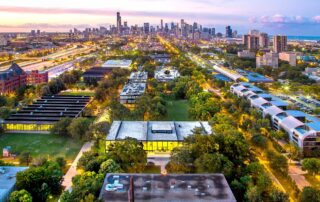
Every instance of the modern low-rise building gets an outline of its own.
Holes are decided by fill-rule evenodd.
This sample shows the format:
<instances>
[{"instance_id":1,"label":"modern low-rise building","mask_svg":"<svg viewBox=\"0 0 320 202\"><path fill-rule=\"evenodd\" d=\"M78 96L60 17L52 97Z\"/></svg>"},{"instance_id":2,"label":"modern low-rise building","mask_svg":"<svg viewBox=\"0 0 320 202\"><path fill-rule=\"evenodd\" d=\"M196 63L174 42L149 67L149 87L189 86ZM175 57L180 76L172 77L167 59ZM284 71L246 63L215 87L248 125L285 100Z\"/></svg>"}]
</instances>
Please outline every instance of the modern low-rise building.
<instances>
[{"instance_id":1,"label":"modern low-rise building","mask_svg":"<svg viewBox=\"0 0 320 202\"><path fill-rule=\"evenodd\" d=\"M109 74L111 73L113 68L99 67L92 67L84 72L83 76L83 80L87 83L95 83L102 80L104 78Z\"/></svg>"},{"instance_id":2,"label":"modern low-rise building","mask_svg":"<svg viewBox=\"0 0 320 202\"><path fill-rule=\"evenodd\" d=\"M238 57L241 58L247 58L252 59L256 57L256 56L255 52L252 52L248 50L242 50L244 51L239 51L238 53Z\"/></svg>"},{"instance_id":3,"label":"modern low-rise building","mask_svg":"<svg viewBox=\"0 0 320 202\"><path fill-rule=\"evenodd\" d=\"M0 201L3 202L8 201L9 199L10 194L14 191L16 183L16 174L25 170L29 168L27 167L23 167L5 166L0 166Z\"/></svg>"},{"instance_id":4,"label":"modern low-rise building","mask_svg":"<svg viewBox=\"0 0 320 202\"><path fill-rule=\"evenodd\" d=\"M49 131L53 126L57 122L64 117L75 118L82 116L82 112L91 100L90 96L72 96L55 95L51 96L44 96L36 101L32 104L22 108L22 109L8 118L4 120L3 127L6 132L13 133L49 133Z\"/></svg>"},{"instance_id":5,"label":"modern low-rise building","mask_svg":"<svg viewBox=\"0 0 320 202\"><path fill-rule=\"evenodd\" d=\"M282 52L280 53L279 54L279 59L285 61L290 62L288 63L292 66L296 66L297 64L297 53L293 52Z\"/></svg>"},{"instance_id":6,"label":"modern low-rise building","mask_svg":"<svg viewBox=\"0 0 320 202\"><path fill-rule=\"evenodd\" d=\"M279 62L279 58L277 57L279 57L277 53L269 52L270 53L266 53L262 56L257 56L256 59L256 67L259 68L266 66L270 66L274 68L278 68Z\"/></svg>"},{"instance_id":7,"label":"modern low-rise building","mask_svg":"<svg viewBox=\"0 0 320 202\"><path fill-rule=\"evenodd\" d=\"M123 68L130 69L132 62L132 60L109 60L105 62L102 66L104 68Z\"/></svg>"},{"instance_id":8,"label":"modern low-rise building","mask_svg":"<svg viewBox=\"0 0 320 202\"><path fill-rule=\"evenodd\" d=\"M155 72L154 78L160 82L167 82L172 81L181 76L179 72L176 68L172 67L159 67Z\"/></svg>"},{"instance_id":9,"label":"modern low-rise building","mask_svg":"<svg viewBox=\"0 0 320 202\"><path fill-rule=\"evenodd\" d=\"M132 83L128 82L123 88L120 94L120 103L125 104L134 104L136 101L136 99L143 95L145 93L147 84L145 83Z\"/></svg>"},{"instance_id":10,"label":"modern low-rise building","mask_svg":"<svg viewBox=\"0 0 320 202\"><path fill-rule=\"evenodd\" d=\"M166 201L175 202L181 201L188 202L207 202L211 201L220 202L237 202L223 174L218 173L216 174L169 174L165 175L157 174L126 174L108 173L105 178L100 194L99 198L101 201L116 202L127 202L131 201L140 202L148 201L157 202L162 202Z\"/></svg>"},{"instance_id":11,"label":"modern low-rise building","mask_svg":"<svg viewBox=\"0 0 320 202\"><path fill-rule=\"evenodd\" d=\"M37 70L34 70L30 72L27 72L27 84L31 85L35 85L43 83L47 83L49 78L48 77L48 72L41 72Z\"/></svg>"},{"instance_id":12,"label":"modern low-rise building","mask_svg":"<svg viewBox=\"0 0 320 202\"><path fill-rule=\"evenodd\" d=\"M294 110L287 110L288 104L279 98L265 92L249 83L242 82L234 84L230 87L231 92L239 97L243 97L249 101L252 107L258 109L264 117L270 118L272 127L275 130L281 130L285 131L288 135L290 140L303 150L304 154L311 155L315 150L320 151L320 119L316 117L303 113L305 112Z\"/></svg>"},{"instance_id":13,"label":"modern low-rise building","mask_svg":"<svg viewBox=\"0 0 320 202\"><path fill-rule=\"evenodd\" d=\"M127 137L134 138L143 143L144 149L148 152L170 152L174 148L182 145L185 138L193 134L193 130L196 128L201 128L204 134L212 134L212 129L208 122L195 121L185 122L163 121L114 121L108 134L106 138L106 149L108 150L110 144L116 141L121 141Z\"/></svg>"},{"instance_id":14,"label":"modern low-rise building","mask_svg":"<svg viewBox=\"0 0 320 202\"><path fill-rule=\"evenodd\" d=\"M146 83L148 78L148 73L146 72L139 71L137 72L133 72L130 74L129 81L131 83Z\"/></svg>"}]
</instances>

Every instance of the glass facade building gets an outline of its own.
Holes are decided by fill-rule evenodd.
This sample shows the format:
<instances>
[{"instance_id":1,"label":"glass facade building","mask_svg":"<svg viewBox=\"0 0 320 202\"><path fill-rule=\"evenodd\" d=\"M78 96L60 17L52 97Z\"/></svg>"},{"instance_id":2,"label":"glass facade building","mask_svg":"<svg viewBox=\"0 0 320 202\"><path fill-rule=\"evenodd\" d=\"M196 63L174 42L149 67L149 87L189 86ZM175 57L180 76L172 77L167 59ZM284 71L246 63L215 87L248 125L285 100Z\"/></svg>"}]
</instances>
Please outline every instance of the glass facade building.
<instances>
[{"instance_id":1,"label":"glass facade building","mask_svg":"<svg viewBox=\"0 0 320 202\"><path fill-rule=\"evenodd\" d=\"M144 121L114 121L112 125L109 133L106 138L106 151L108 151L110 145L118 141L122 141L124 139L128 137L137 139L138 141L142 142L145 151L149 153L156 153L161 152L168 153L172 151L176 147L182 146L184 139L185 138L192 134L195 128L199 128L203 129L204 134L212 134L211 126L206 122L178 122L152 121L148 122Z\"/></svg>"}]
</instances>

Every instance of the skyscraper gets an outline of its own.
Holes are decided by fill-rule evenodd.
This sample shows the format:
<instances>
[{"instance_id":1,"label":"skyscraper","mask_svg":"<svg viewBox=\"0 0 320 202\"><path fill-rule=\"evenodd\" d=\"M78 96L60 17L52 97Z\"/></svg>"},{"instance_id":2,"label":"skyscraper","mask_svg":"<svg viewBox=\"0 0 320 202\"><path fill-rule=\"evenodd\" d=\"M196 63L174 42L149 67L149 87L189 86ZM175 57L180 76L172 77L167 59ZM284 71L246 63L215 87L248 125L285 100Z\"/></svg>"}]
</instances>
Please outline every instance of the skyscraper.
<instances>
[{"instance_id":1,"label":"skyscraper","mask_svg":"<svg viewBox=\"0 0 320 202\"><path fill-rule=\"evenodd\" d=\"M226 29L226 35L225 33L226 38L232 38L232 31L231 26L227 26Z\"/></svg>"},{"instance_id":2,"label":"skyscraper","mask_svg":"<svg viewBox=\"0 0 320 202\"><path fill-rule=\"evenodd\" d=\"M273 37L273 50L274 52L279 53L287 50L287 36L286 36L277 35Z\"/></svg>"},{"instance_id":3,"label":"skyscraper","mask_svg":"<svg viewBox=\"0 0 320 202\"><path fill-rule=\"evenodd\" d=\"M163 31L163 27L164 29L163 24L163 19L161 19L161 28L160 26L161 31Z\"/></svg>"},{"instance_id":4,"label":"skyscraper","mask_svg":"<svg viewBox=\"0 0 320 202\"><path fill-rule=\"evenodd\" d=\"M148 23L144 23L144 32L145 34L149 34L150 30L150 24Z\"/></svg>"},{"instance_id":5,"label":"skyscraper","mask_svg":"<svg viewBox=\"0 0 320 202\"><path fill-rule=\"evenodd\" d=\"M117 30L118 34L121 34L121 25L122 27L121 22L121 17L120 12L117 12Z\"/></svg>"}]
</instances>

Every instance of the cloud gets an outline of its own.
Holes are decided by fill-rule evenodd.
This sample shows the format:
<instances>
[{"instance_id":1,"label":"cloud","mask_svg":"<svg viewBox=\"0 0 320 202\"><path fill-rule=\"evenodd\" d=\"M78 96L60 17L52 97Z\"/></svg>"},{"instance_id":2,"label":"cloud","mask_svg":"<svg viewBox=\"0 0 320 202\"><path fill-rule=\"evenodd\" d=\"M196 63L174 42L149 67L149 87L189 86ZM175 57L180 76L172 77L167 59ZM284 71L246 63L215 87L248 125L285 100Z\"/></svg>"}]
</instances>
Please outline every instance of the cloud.
<instances>
[{"instance_id":1,"label":"cloud","mask_svg":"<svg viewBox=\"0 0 320 202\"><path fill-rule=\"evenodd\" d=\"M0 28L6 28L25 29L69 29L74 27L80 29L91 27L90 25L86 24L75 24L77 25L69 24L55 24L37 23L25 23L27 24L13 25L1 25L0 23Z\"/></svg>"},{"instance_id":2,"label":"cloud","mask_svg":"<svg viewBox=\"0 0 320 202\"><path fill-rule=\"evenodd\" d=\"M268 25L278 25L297 24L320 24L320 16L311 17L311 18L300 16L285 16L280 14L276 14L272 16L268 16L254 17L249 18L249 22L254 23L258 23Z\"/></svg>"}]
</instances>

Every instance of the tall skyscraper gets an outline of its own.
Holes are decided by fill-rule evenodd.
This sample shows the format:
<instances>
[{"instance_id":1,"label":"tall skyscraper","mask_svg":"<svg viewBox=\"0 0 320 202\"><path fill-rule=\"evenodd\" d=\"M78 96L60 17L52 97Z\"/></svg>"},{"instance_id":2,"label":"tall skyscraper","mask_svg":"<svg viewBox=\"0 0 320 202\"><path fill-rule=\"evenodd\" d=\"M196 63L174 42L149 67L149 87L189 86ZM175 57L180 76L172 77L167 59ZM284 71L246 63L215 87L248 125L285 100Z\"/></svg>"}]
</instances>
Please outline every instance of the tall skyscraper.
<instances>
[{"instance_id":1,"label":"tall skyscraper","mask_svg":"<svg viewBox=\"0 0 320 202\"><path fill-rule=\"evenodd\" d=\"M118 34L121 34L121 25L122 27L121 22L121 17L120 12L117 12L117 30Z\"/></svg>"},{"instance_id":2,"label":"tall skyscraper","mask_svg":"<svg viewBox=\"0 0 320 202\"><path fill-rule=\"evenodd\" d=\"M273 37L273 51L277 53L283 52L287 50L287 36L286 36L277 35Z\"/></svg>"},{"instance_id":3,"label":"tall skyscraper","mask_svg":"<svg viewBox=\"0 0 320 202\"><path fill-rule=\"evenodd\" d=\"M231 26L227 26L226 29L226 35L225 33L226 38L232 38L232 31Z\"/></svg>"},{"instance_id":4,"label":"tall skyscraper","mask_svg":"<svg viewBox=\"0 0 320 202\"><path fill-rule=\"evenodd\" d=\"M148 23L144 23L144 32L145 34L149 34L150 30L150 24Z\"/></svg>"},{"instance_id":5,"label":"tall skyscraper","mask_svg":"<svg viewBox=\"0 0 320 202\"><path fill-rule=\"evenodd\" d=\"M164 29L163 24L163 19L161 19L161 28L160 26L161 31L163 31L163 27Z\"/></svg>"}]
</instances>

